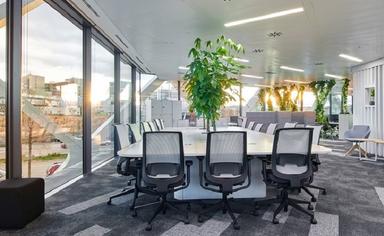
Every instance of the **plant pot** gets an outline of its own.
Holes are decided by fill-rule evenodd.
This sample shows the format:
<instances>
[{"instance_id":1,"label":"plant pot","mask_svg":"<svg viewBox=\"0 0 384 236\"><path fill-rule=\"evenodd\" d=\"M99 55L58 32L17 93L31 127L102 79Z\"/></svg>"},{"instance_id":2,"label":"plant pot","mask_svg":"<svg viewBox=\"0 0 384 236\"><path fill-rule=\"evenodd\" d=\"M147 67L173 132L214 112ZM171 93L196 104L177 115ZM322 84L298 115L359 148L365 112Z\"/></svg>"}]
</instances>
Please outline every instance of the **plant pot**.
<instances>
[{"instance_id":1,"label":"plant pot","mask_svg":"<svg viewBox=\"0 0 384 236\"><path fill-rule=\"evenodd\" d=\"M375 105L375 101L369 101L369 105Z\"/></svg>"}]
</instances>

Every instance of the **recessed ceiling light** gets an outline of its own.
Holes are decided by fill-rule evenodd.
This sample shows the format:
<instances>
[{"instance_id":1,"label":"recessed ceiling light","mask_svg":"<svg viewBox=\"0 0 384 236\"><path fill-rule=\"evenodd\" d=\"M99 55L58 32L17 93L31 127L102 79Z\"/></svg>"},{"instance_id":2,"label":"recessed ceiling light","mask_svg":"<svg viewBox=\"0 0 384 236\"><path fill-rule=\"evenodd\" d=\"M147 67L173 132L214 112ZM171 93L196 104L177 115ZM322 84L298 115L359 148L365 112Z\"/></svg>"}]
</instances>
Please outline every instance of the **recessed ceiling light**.
<instances>
[{"instance_id":1,"label":"recessed ceiling light","mask_svg":"<svg viewBox=\"0 0 384 236\"><path fill-rule=\"evenodd\" d=\"M280 66L281 69L293 71L300 72L305 72L303 71L305 70L296 68L285 66Z\"/></svg>"},{"instance_id":2,"label":"recessed ceiling light","mask_svg":"<svg viewBox=\"0 0 384 236\"><path fill-rule=\"evenodd\" d=\"M292 14L299 13L304 11L304 8L300 7L302 8L296 8L282 11L269 14L257 17L244 19L227 23L224 24L225 27L230 27L245 24L253 22L265 20L269 19L283 16Z\"/></svg>"},{"instance_id":3,"label":"recessed ceiling light","mask_svg":"<svg viewBox=\"0 0 384 236\"><path fill-rule=\"evenodd\" d=\"M338 75L329 74L325 74L324 76L337 79L344 79L345 77Z\"/></svg>"},{"instance_id":4,"label":"recessed ceiling light","mask_svg":"<svg viewBox=\"0 0 384 236\"><path fill-rule=\"evenodd\" d=\"M233 60L236 61L241 62L248 63L251 62L247 59L239 58L234 57ZM223 56L224 59L228 59L230 57L226 56Z\"/></svg>"},{"instance_id":5,"label":"recessed ceiling light","mask_svg":"<svg viewBox=\"0 0 384 236\"><path fill-rule=\"evenodd\" d=\"M241 74L242 77L249 78L259 79L263 79L265 77L260 76L245 74Z\"/></svg>"},{"instance_id":6,"label":"recessed ceiling light","mask_svg":"<svg viewBox=\"0 0 384 236\"><path fill-rule=\"evenodd\" d=\"M363 62L363 60L359 58L345 54L340 54L339 57L341 57L345 59L357 62Z\"/></svg>"},{"instance_id":7,"label":"recessed ceiling light","mask_svg":"<svg viewBox=\"0 0 384 236\"><path fill-rule=\"evenodd\" d=\"M178 69L183 70L188 70L189 68L185 66L179 66Z\"/></svg>"},{"instance_id":8,"label":"recessed ceiling light","mask_svg":"<svg viewBox=\"0 0 384 236\"><path fill-rule=\"evenodd\" d=\"M286 82L290 83L305 84L309 84L309 82L304 81L290 80L283 80Z\"/></svg>"}]
</instances>

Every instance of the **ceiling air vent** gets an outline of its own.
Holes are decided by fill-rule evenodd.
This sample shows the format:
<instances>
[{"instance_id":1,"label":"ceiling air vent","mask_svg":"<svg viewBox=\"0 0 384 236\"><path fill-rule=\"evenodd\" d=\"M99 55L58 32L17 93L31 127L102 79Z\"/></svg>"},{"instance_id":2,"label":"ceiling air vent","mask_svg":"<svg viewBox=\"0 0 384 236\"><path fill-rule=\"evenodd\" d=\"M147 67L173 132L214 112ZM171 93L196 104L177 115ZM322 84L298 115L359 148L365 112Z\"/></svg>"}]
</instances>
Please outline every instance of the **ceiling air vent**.
<instances>
[{"instance_id":1,"label":"ceiling air vent","mask_svg":"<svg viewBox=\"0 0 384 236\"><path fill-rule=\"evenodd\" d=\"M83 0L83 1L88 8L98 17L100 17L100 16L94 8L85 0Z\"/></svg>"},{"instance_id":2,"label":"ceiling air vent","mask_svg":"<svg viewBox=\"0 0 384 236\"><path fill-rule=\"evenodd\" d=\"M275 38L279 37L284 33L280 32L272 32L266 35L270 38Z\"/></svg>"},{"instance_id":3,"label":"ceiling air vent","mask_svg":"<svg viewBox=\"0 0 384 236\"><path fill-rule=\"evenodd\" d=\"M252 52L257 53L263 53L264 51L264 49L253 49Z\"/></svg>"},{"instance_id":4,"label":"ceiling air vent","mask_svg":"<svg viewBox=\"0 0 384 236\"><path fill-rule=\"evenodd\" d=\"M270 71L268 71L264 73L271 75L273 75L277 73Z\"/></svg>"},{"instance_id":5,"label":"ceiling air vent","mask_svg":"<svg viewBox=\"0 0 384 236\"><path fill-rule=\"evenodd\" d=\"M123 41L119 35L115 34L116 38L126 47L129 48L127 44Z\"/></svg>"}]
</instances>

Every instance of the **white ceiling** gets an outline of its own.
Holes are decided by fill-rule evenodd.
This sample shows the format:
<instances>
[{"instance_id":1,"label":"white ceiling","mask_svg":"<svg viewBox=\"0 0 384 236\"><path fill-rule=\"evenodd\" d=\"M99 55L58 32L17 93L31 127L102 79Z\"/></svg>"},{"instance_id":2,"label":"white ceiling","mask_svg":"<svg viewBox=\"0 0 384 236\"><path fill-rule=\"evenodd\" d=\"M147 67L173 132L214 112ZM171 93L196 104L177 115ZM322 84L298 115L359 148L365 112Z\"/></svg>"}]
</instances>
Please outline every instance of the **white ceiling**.
<instances>
[{"instance_id":1,"label":"white ceiling","mask_svg":"<svg viewBox=\"0 0 384 236\"><path fill-rule=\"evenodd\" d=\"M344 75L349 71L349 67L357 64L338 57L340 53L354 55L368 62L384 56L384 0L225 0L94 0L145 60L160 79L169 80L182 78L177 67L190 63L187 57L188 50L193 46L193 41L197 37L207 40L213 39L222 34L242 44L246 50L246 54L238 57L249 59L251 68L243 73L264 76L264 80L252 79L246 79L247 83L269 84L287 79L296 80L304 80L323 79L323 73ZM279 11L298 7L304 7L305 13L301 13L229 28L224 28L224 23L241 19L259 16ZM280 70L281 65L305 69L305 74ZM270 38L266 35L272 32L282 32L282 36L275 38ZM263 53L253 53L252 49L264 49ZM274 72L272 75L265 72ZM318 63L323 65L314 65Z\"/></svg>"}]
</instances>

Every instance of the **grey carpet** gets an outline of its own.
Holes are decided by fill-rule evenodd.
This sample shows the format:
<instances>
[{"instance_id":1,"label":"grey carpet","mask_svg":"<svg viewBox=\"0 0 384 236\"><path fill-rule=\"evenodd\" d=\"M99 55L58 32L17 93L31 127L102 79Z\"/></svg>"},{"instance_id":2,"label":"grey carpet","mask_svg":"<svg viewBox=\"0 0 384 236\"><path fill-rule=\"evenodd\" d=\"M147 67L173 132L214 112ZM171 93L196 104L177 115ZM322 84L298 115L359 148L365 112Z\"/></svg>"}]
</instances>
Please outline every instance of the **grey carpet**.
<instances>
[{"instance_id":1,"label":"grey carpet","mask_svg":"<svg viewBox=\"0 0 384 236\"><path fill-rule=\"evenodd\" d=\"M290 210L281 224L275 225L271 223L268 216L276 206L265 206L260 208L257 217L249 214L253 201L243 200L234 202L233 208L241 212L238 216L241 227L239 231L234 231L230 225L230 219L221 213L214 214L205 223L198 223L196 215L201 209L198 204L192 204L191 225L185 225L178 220L181 216L170 211L165 215L160 215L155 219L152 231L147 233L144 229L146 225L145 221L152 212L153 208L138 211L138 217L133 218L128 207L132 196L127 196L114 200L112 207L106 204L106 194L112 193L126 185L126 177L115 175L115 161L109 164L77 182L46 200L46 212L40 217L22 230L14 231L0 231L0 235L127 235L303 235L307 236L324 235L359 235L363 236L372 235L384 235L384 208L383 204L384 172L384 162L363 162L350 157L344 157L340 155L321 156L322 165L315 176L315 184L326 187L328 195L318 194L318 201L315 207L318 225L311 225L308 218L295 210ZM154 199L147 196L141 196L138 203L143 203ZM307 197L302 192L298 197ZM269 191L270 195L274 195L273 191Z\"/></svg>"}]
</instances>

